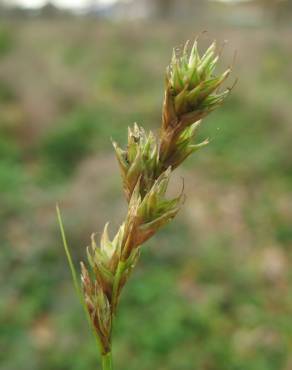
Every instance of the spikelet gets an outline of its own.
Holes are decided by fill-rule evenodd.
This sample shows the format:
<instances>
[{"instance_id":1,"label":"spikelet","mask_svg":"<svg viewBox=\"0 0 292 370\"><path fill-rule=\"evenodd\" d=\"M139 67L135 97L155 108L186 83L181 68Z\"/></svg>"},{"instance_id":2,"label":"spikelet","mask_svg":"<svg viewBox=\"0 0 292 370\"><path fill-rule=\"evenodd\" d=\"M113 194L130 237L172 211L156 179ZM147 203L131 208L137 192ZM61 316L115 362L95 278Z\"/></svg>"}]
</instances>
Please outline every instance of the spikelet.
<instances>
[{"instance_id":1,"label":"spikelet","mask_svg":"<svg viewBox=\"0 0 292 370\"><path fill-rule=\"evenodd\" d=\"M166 78L166 85L163 109L161 140L160 149L160 160L165 162L164 169L169 165L175 167L181 163L187 156L193 152L188 149L185 153L181 153L179 161L175 153L177 144L181 139L181 135L187 128L200 120L217 108L222 105L232 89L228 88L219 93L219 89L232 72L230 67L223 73L216 76L214 74L219 58L216 54L216 42L212 43L203 56L200 56L196 39L190 52L188 51L189 42L186 43L182 52L178 56L174 51L170 65L167 67ZM206 140L200 145L192 148L196 150L207 144Z\"/></svg>"}]
</instances>

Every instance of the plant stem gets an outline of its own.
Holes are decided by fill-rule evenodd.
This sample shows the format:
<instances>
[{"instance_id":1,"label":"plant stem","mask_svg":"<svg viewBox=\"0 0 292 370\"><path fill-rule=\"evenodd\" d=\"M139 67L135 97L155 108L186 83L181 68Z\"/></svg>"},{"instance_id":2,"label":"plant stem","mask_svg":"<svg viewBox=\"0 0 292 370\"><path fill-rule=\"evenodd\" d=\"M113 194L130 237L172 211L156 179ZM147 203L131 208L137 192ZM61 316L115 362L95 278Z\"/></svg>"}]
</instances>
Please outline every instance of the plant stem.
<instances>
[{"instance_id":1,"label":"plant stem","mask_svg":"<svg viewBox=\"0 0 292 370\"><path fill-rule=\"evenodd\" d=\"M102 370L113 370L112 357L112 353L110 352L104 355L102 355Z\"/></svg>"}]
</instances>

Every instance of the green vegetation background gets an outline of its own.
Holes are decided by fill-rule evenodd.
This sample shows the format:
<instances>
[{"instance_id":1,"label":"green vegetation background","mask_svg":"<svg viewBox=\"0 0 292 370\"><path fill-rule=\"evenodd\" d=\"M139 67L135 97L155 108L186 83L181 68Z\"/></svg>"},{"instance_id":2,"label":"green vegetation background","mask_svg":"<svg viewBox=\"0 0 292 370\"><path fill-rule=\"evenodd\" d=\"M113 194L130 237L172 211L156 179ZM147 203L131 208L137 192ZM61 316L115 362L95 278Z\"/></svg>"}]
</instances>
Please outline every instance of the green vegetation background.
<instances>
[{"instance_id":1,"label":"green vegetation background","mask_svg":"<svg viewBox=\"0 0 292 370\"><path fill-rule=\"evenodd\" d=\"M160 122L164 69L170 58L172 47L203 30L193 25L147 22L115 23L83 19L51 20L32 19L27 21L1 22L0 33L0 238L1 243L0 276L1 283L0 308L0 370L81 370L98 369L97 353L73 287L61 243L55 213L55 203L60 201L67 233L76 263L85 256L85 248L93 231L100 233L105 222L111 220L112 234L124 215L125 203L121 191L121 183L109 137L125 143L127 126L135 121L157 131ZM210 35L202 37L202 48L209 43L208 38L229 39L222 62L222 68L232 61L234 50L238 53L234 74L239 77L239 83L224 107L205 120L199 136L212 138L211 145L199 152L177 173L174 188L185 178L187 200L178 218L145 246L140 263L123 294L115 333L114 356L117 370L292 370L292 295L291 291L292 199L291 103L292 99L291 27L240 27L207 25Z\"/></svg>"}]
</instances>

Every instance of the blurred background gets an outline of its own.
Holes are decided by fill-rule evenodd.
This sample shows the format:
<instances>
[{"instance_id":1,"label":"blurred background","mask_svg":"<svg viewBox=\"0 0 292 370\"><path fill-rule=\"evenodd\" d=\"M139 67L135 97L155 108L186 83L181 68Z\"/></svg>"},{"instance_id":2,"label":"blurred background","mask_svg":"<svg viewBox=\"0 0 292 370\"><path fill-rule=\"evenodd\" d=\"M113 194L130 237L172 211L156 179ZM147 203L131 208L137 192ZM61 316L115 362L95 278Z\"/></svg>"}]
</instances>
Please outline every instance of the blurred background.
<instances>
[{"instance_id":1,"label":"blurred background","mask_svg":"<svg viewBox=\"0 0 292 370\"><path fill-rule=\"evenodd\" d=\"M200 38L202 51L215 37L221 46L227 39L220 66L222 70L232 63L235 51L237 55L233 76L240 80L225 105L206 119L200 131L200 138L211 137L211 144L188 161L176 174L176 182L184 176L187 199L178 217L144 247L141 261L126 287L121 301L114 342L114 355L116 370L292 370L292 293L291 289L292 201L291 103L292 99L292 0L217 1L197 0L135 0L131 1L65 0L46 2L42 0L0 0L0 238L1 242L0 277L0 370L86 370L99 368L97 351L73 288L56 221L55 202L60 202L67 233L76 263L85 256L85 248L93 231L100 233L105 222L111 220L112 236L127 210L121 189L121 181L110 141L111 137L125 145L127 126L135 122L157 131L160 124L165 69L173 48L207 30Z\"/></svg>"}]
</instances>

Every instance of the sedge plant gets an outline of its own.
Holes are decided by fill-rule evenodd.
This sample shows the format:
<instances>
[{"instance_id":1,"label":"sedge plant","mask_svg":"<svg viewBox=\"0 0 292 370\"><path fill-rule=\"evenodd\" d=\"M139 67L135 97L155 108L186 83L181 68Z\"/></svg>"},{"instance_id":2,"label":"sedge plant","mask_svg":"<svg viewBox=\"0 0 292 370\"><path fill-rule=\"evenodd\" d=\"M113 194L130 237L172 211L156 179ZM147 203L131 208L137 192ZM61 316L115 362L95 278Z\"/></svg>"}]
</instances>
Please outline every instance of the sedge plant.
<instances>
[{"instance_id":1,"label":"sedge plant","mask_svg":"<svg viewBox=\"0 0 292 370\"><path fill-rule=\"evenodd\" d=\"M219 59L215 41L202 56L199 52L196 40L191 48L188 42L180 53L174 50L170 65L167 67L161 129L157 137L151 131L147 132L137 124L128 129L128 145L124 150L114 141L113 146L120 169L125 197L128 204L127 214L113 239L108 236L108 224L106 224L100 241L96 242L95 233L91 237L91 243L87 250L87 262L81 262L81 282L74 267L67 244L59 209L57 209L60 226L65 249L73 277L74 283L83 304L89 322L93 329L101 356L102 370L113 370L112 357L112 342L113 326L116 316L121 293L138 261L142 245L160 229L176 216L182 204L183 194L170 199L166 195L171 174L187 157L208 144L207 139L199 143L195 143L198 128L203 118L222 105L230 92L230 88L222 89L222 85L231 73L230 67L224 73L216 75L215 70Z\"/></svg>"}]
</instances>

